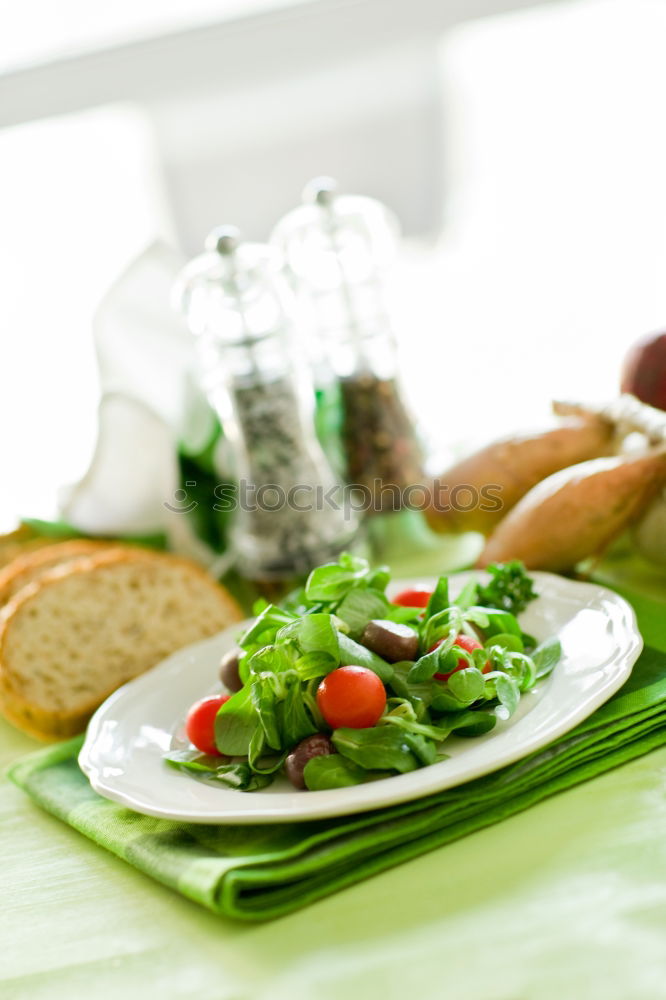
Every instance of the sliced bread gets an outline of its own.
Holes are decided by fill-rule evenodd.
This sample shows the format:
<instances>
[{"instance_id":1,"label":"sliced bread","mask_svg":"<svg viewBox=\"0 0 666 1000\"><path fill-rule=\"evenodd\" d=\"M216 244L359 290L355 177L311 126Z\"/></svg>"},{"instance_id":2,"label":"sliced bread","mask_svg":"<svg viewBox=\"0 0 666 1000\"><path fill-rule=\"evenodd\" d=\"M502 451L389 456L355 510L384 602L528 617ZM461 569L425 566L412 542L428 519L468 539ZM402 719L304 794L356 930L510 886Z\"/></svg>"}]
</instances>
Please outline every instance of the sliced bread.
<instances>
[{"instance_id":1,"label":"sliced bread","mask_svg":"<svg viewBox=\"0 0 666 1000\"><path fill-rule=\"evenodd\" d=\"M53 544L53 538L38 535L28 525L24 525L11 532L0 536L0 567L4 567L16 558L26 553L32 552Z\"/></svg>"},{"instance_id":2,"label":"sliced bread","mask_svg":"<svg viewBox=\"0 0 666 1000\"><path fill-rule=\"evenodd\" d=\"M16 594L0 614L0 709L9 720L23 730L43 740L64 738L81 732L96 707L120 685L147 670L176 649L213 634L243 618L236 601L197 564L182 558L140 550L118 549L75 560L47 571Z\"/></svg>"},{"instance_id":3,"label":"sliced bread","mask_svg":"<svg viewBox=\"0 0 666 1000\"><path fill-rule=\"evenodd\" d=\"M0 569L0 607L7 603L22 587L36 579L49 569L70 562L83 556L91 556L105 550L122 548L112 542L88 539L74 539L66 541L52 543L18 555L5 566Z\"/></svg>"}]
</instances>

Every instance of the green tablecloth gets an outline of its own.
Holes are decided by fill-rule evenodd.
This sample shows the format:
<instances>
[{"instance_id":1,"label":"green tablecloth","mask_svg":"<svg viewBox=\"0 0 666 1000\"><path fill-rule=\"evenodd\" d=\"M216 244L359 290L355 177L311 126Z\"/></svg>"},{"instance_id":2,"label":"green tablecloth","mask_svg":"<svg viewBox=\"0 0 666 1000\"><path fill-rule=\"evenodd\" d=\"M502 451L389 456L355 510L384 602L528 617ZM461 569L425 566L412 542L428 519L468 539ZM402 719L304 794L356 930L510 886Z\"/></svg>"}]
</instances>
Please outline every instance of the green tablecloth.
<instances>
[{"instance_id":1,"label":"green tablecloth","mask_svg":"<svg viewBox=\"0 0 666 1000\"><path fill-rule=\"evenodd\" d=\"M3 782L0 793L3 904L0 940L0 995L4 1000L73 997L180 997L194 991L219 1000L320 1000L424 997L478 1000L534 1000L594 998L657 1000L666 996L666 884L662 875L666 858L666 750L660 750L517 815L267 925L236 925L207 912L146 878L40 811L16 789ZM663 606L646 599L636 602L647 641L666 649ZM2 765L35 747L33 742L0 725L0 753Z\"/></svg>"}]
</instances>

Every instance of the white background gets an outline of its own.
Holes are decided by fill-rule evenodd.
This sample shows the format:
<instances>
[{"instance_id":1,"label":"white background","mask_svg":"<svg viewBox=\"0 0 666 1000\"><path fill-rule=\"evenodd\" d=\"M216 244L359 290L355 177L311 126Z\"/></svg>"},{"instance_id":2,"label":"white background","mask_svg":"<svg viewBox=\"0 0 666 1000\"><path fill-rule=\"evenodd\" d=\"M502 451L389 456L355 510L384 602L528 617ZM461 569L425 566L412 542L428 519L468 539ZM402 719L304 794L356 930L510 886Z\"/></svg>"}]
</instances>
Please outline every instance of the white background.
<instances>
[{"instance_id":1,"label":"white background","mask_svg":"<svg viewBox=\"0 0 666 1000\"><path fill-rule=\"evenodd\" d=\"M666 324L666 5L660 0L594 0L538 6L489 0L467 4L421 0L272 2L118 3L113 5L29 0L20 5L3 4L0 37L0 397L0 508L49 516L57 486L82 474L94 443L97 390L90 326L95 304L130 258L157 235L195 254L208 228L219 221L236 221L251 238L266 237L278 215L294 205L309 175L336 173L344 188L384 198L401 216L410 241L392 286L408 391L433 448L443 452L545 419L551 396L607 397L616 391L622 354L633 338ZM526 10L464 23L472 15L492 14L510 6Z\"/></svg>"}]
</instances>

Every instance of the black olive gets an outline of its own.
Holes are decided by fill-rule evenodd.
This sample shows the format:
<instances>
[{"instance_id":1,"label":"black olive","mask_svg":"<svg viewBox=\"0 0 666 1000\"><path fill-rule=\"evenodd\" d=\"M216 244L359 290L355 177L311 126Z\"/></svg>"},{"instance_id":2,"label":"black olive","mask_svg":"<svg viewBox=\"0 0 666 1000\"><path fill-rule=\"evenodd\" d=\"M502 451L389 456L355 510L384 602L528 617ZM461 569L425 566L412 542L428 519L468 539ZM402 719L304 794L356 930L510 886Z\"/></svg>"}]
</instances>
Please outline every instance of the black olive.
<instances>
[{"instance_id":1,"label":"black olive","mask_svg":"<svg viewBox=\"0 0 666 1000\"><path fill-rule=\"evenodd\" d=\"M415 630L406 625L386 620L375 619L370 621L366 627L361 638L361 643L366 647L389 662L396 662L404 660L413 660L417 658L419 649L419 637Z\"/></svg>"},{"instance_id":2,"label":"black olive","mask_svg":"<svg viewBox=\"0 0 666 1000\"><path fill-rule=\"evenodd\" d=\"M297 788L305 790L304 769L308 761L314 757L332 754L336 752L334 747L329 737L321 733L315 733L299 742L288 755L285 762L285 773L289 780Z\"/></svg>"},{"instance_id":3,"label":"black olive","mask_svg":"<svg viewBox=\"0 0 666 1000\"><path fill-rule=\"evenodd\" d=\"M244 686L239 673L239 659L243 652L238 648L234 648L225 654L222 658L219 672L220 680L227 690L233 693L238 691Z\"/></svg>"}]
</instances>

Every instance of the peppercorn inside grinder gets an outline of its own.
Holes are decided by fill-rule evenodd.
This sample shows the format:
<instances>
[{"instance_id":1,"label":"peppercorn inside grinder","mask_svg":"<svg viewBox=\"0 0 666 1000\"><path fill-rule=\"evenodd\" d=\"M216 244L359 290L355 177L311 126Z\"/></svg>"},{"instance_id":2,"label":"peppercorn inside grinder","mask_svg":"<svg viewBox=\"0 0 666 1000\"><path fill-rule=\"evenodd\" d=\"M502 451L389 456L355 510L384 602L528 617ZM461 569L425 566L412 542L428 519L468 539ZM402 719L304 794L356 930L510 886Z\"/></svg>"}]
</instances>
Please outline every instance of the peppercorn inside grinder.
<instances>
[{"instance_id":1,"label":"peppercorn inside grinder","mask_svg":"<svg viewBox=\"0 0 666 1000\"><path fill-rule=\"evenodd\" d=\"M324 357L339 386L339 431L342 440L345 478L363 492L363 506L371 513L403 508L405 488L423 482L423 453L399 386L397 350L385 294L386 274L395 257L399 228L396 218L378 201L362 196L338 195L332 178L316 178L304 189L303 204L283 217L274 230L270 241L284 253L289 281L308 320L308 329L320 372Z\"/></svg>"},{"instance_id":2,"label":"peppercorn inside grinder","mask_svg":"<svg viewBox=\"0 0 666 1000\"><path fill-rule=\"evenodd\" d=\"M283 262L277 249L261 244L241 243L236 228L228 226L213 229L206 241L206 252L193 260L181 271L174 288L174 301L186 317L197 343L202 386L219 417L232 453L237 492L231 545L240 574L258 582L288 580L335 556L351 543L357 526L353 512L340 501L342 488L315 435L313 419L314 394L309 372L302 364L296 336L293 300L283 277Z\"/></svg>"}]
</instances>

